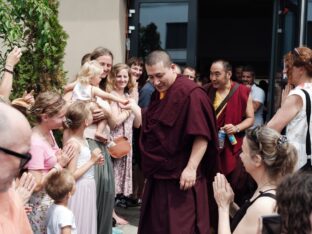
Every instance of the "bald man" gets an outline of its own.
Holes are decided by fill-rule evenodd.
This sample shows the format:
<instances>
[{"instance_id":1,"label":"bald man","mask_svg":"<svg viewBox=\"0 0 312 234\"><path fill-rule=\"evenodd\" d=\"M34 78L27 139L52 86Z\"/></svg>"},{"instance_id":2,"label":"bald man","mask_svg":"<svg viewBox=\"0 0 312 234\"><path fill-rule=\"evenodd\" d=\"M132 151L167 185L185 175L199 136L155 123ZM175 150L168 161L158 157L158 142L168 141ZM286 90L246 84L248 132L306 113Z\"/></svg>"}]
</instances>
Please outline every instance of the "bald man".
<instances>
[{"instance_id":1,"label":"bald man","mask_svg":"<svg viewBox=\"0 0 312 234\"><path fill-rule=\"evenodd\" d=\"M209 168L216 166L211 163L217 152L216 144L217 138L216 125L213 108L204 90L188 79L177 73L169 54L164 51L153 51L145 58L145 65L149 80L155 88L155 92L151 95L151 101L146 110L142 112L142 124L140 140L141 160L141 167L146 179L141 210L140 224L138 230L138 234L189 233L210 234L207 180Z\"/></svg>"},{"instance_id":2,"label":"bald man","mask_svg":"<svg viewBox=\"0 0 312 234\"><path fill-rule=\"evenodd\" d=\"M0 102L0 179L0 234L5 233L15 234L26 233L32 233L32 231L27 217L22 202L12 187L12 183L14 179L18 174L21 168L27 163L31 156L27 154L29 150L30 145L31 129L29 124L25 117L19 112L10 106Z\"/></svg>"}]
</instances>

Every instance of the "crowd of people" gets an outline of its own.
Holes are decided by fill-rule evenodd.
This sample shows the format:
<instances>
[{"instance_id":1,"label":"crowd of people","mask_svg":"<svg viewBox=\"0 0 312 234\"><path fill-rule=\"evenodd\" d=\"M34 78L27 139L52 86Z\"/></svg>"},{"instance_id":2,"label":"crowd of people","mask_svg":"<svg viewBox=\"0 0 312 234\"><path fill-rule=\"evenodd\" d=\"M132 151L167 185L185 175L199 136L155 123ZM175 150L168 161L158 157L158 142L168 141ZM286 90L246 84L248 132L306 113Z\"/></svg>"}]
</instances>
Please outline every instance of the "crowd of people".
<instances>
[{"instance_id":1,"label":"crowd of people","mask_svg":"<svg viewBox=\"0 0 312 234\"><path fill-rule=\"evenodd\" d=\"M288 84L283 92L280 108L270 121L264 124L265 92L255 84L255 70L250 66L238 67L236 73L237 81L233 81L233 69L228 60L215 60L210 66L210 82L204 85L199 81L195 69L189 66L182 69L172 61L168 53L160 50L153 51L144 59L133 57L125 63L113 63L113 55L108 48L99 47L83 56L80 69L60 93L47 91L36 94L32 91L13 101L9 100L14 79L14 68L22 55L20 48L15 48L8 54L0 87L0 160L0 233L50 233L107 234L112 233L114 224L123 225L129 223L115 211L115 207L141 206L138 233L220 233L260 233L273 225L276 233L310 233L312 229L312 208L310 204L312 179L310 122L312 86L312 50L306 47L298 47L284 56L284 72L288 79ZM56 139L54 132L57 128L62 130L62 139ZM113 148L121 153L117 156L112 152ZM281 134L286 127L286 135Z\"/></svg>"}]
</instances>

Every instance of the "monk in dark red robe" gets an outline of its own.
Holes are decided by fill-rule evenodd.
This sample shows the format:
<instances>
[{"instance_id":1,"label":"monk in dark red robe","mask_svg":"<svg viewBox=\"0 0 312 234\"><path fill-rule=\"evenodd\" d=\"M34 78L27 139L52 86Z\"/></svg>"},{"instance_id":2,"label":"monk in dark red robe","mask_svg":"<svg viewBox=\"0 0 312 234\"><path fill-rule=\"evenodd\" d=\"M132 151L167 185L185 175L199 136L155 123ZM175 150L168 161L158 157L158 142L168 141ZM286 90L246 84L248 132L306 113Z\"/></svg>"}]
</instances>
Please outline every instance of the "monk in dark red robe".
<instances>
[{"instance_id":1,"label":"monk in dark red robe","mask_svg":"<svg viewBox=\"0 0 312 234\"><path fill-rule=\"evenodd\" d=\"M252 126L254 120L254 116L251 97L249 88L245 86L232 81L231 82L232 70L231 66L227 61L219 60L212 63L210 71L210 77L211 83L205 86L204 87L216 111L222 102L237 84L237 88L217 115L217 129L220 130L222 128L228 135L232 134L235 136L237 143L233 145L230 142L228 136L226 136L224 146L220 153L220 161L219 168L221 173L225 174L235 194L235 202L238 204L242 204L248 197L253 192L252 183L242 164L239 154L241 153L241 148L244 135L244 130ZM217 207L213 200L210 200L210 205L213 212L217 212ZM217 226L217 219L211 219L213 226Z\"/></svg>"},{"instance_id":2,"label":"monk in dark red robe","mask_svg":"<svg viewBox=\"0 0 312 234\"><path fill-rule=\"evenodd\" d=\"M164 51L154 51L146 59L146 68L148 75L156 90L152 96L151 102L148 108L142 115L142 129L140 139L140 147L142 155L141 163L143 172L147 180L144 192L138 233L164 234L173 233L177 234L210 233L207 182L207 170L213 167L217 151L216 143L217 139L216 124L212 106L204 90L185 77L177 75L169 57Z\"/></svg>"}]
</instances>

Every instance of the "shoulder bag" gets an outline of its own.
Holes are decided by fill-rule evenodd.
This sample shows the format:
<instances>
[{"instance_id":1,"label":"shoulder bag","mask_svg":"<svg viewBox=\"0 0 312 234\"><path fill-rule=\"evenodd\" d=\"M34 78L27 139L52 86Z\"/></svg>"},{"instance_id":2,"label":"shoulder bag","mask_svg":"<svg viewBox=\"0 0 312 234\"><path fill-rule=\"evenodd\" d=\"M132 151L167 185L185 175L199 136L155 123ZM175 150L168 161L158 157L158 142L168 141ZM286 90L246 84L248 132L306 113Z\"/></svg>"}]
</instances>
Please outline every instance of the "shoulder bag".
<instances>
[{"instance_id":1,"label":"shoulder bag","mask_svg":"<svg viewBox=\"0 0 312 234\"><path fill-rule=\"evenodd\" d=\"M124 122L123 124L123 136L118 137L117 137L112 140L107 144L107 148L109 153L113 158L118 159L122 158L128 155L131 149L131 146L129 142L127 137L124 136L125 135L125 131Z\"/></svg>"},{"instance_id":2,"label":"shoulder bag","mask_svg":"<svg viewBox=\"0 0 312 234\"><path fill-rule=\"evenodd\" d=\"M303 166L300 169L301 172L312 172L311 159L311 147L310 130L310 125L311 107L311 102L310 97L307 91L303 89L301 90L304 92L306 99L306 109L307 121L308 129L307 127L306 143L306 147L307 163Z\"/></svg>"},{"instance_id":3,"label":"shoulder bag","mask_svg":"<svg viewBox=\"0 0 312 234\"><path fill-rule=\"evenodd\" d=\"M217 116L227 102L232 96L239 86L239 85L237 82L234 87L230 90L229 94L228 94L217 108L215 112L216 116Z\"/></svg>"}]
</instances>

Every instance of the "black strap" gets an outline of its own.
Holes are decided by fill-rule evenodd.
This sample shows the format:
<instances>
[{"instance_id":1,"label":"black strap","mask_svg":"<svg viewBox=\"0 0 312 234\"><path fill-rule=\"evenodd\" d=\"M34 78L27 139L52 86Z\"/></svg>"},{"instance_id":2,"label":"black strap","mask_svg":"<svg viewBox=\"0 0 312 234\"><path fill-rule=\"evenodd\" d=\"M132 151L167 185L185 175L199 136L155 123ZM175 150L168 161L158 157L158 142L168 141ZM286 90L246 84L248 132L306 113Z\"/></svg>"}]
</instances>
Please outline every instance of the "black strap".
<instances>
[{"instance_id":1,"label":"black strap","mask_svg":"<svg viewBox=\"0 0 312 234\"><path fill-rule=\"evenodd\" d=\"M232 96L239 86L239 85L237 82L231 90L230 90L229 94L228 94L217 108L215 112L216 113L216 117L217 116L227 102Z\"/></svg>"},{"instance_id":2,"label":"black strap","mask_svg":"<svg viewBox=\"0 0 312 234\"><path fill-rule=\"evenodd\" d=\"M260 194L255 198L251 201L250 200L246 200L245 202L236 213L232 220L230 224L230 228L232 232L233 232L242 219L245 215L249 207L258 199L262 197L269 197L276 200L276 195L271 193L267 193L265 190L264 192L260 192ZM274 189L269 189L272 190ZM267 191L269 191L268 189Z\"/></svg>"},{"instance_id":3,"label":"black strap","mask_svg":"<svg viewBox=\"0 0 312 234\"><path fill-rule=\"evenodd\" d=\"M302 90L306 97L306 108L307 122L308 128L307 128L306 145L306 153L309 159L311 160L309 156L311 156L311 146L310 129L310 124L311 108L311 102L310 97L307 91L303 89Z\"/></svg>"},{"instance_id":4,"label":"black strap","mask_svg":"<svg viewBox=\"0 0 312 234\"><path fill-rule=\"evenodd\" d=\"M273 199L276 199L276 195L271 193L261 193L260 191L261 196L258 197L269 197Z\"/></svg>"}]
</instances>

